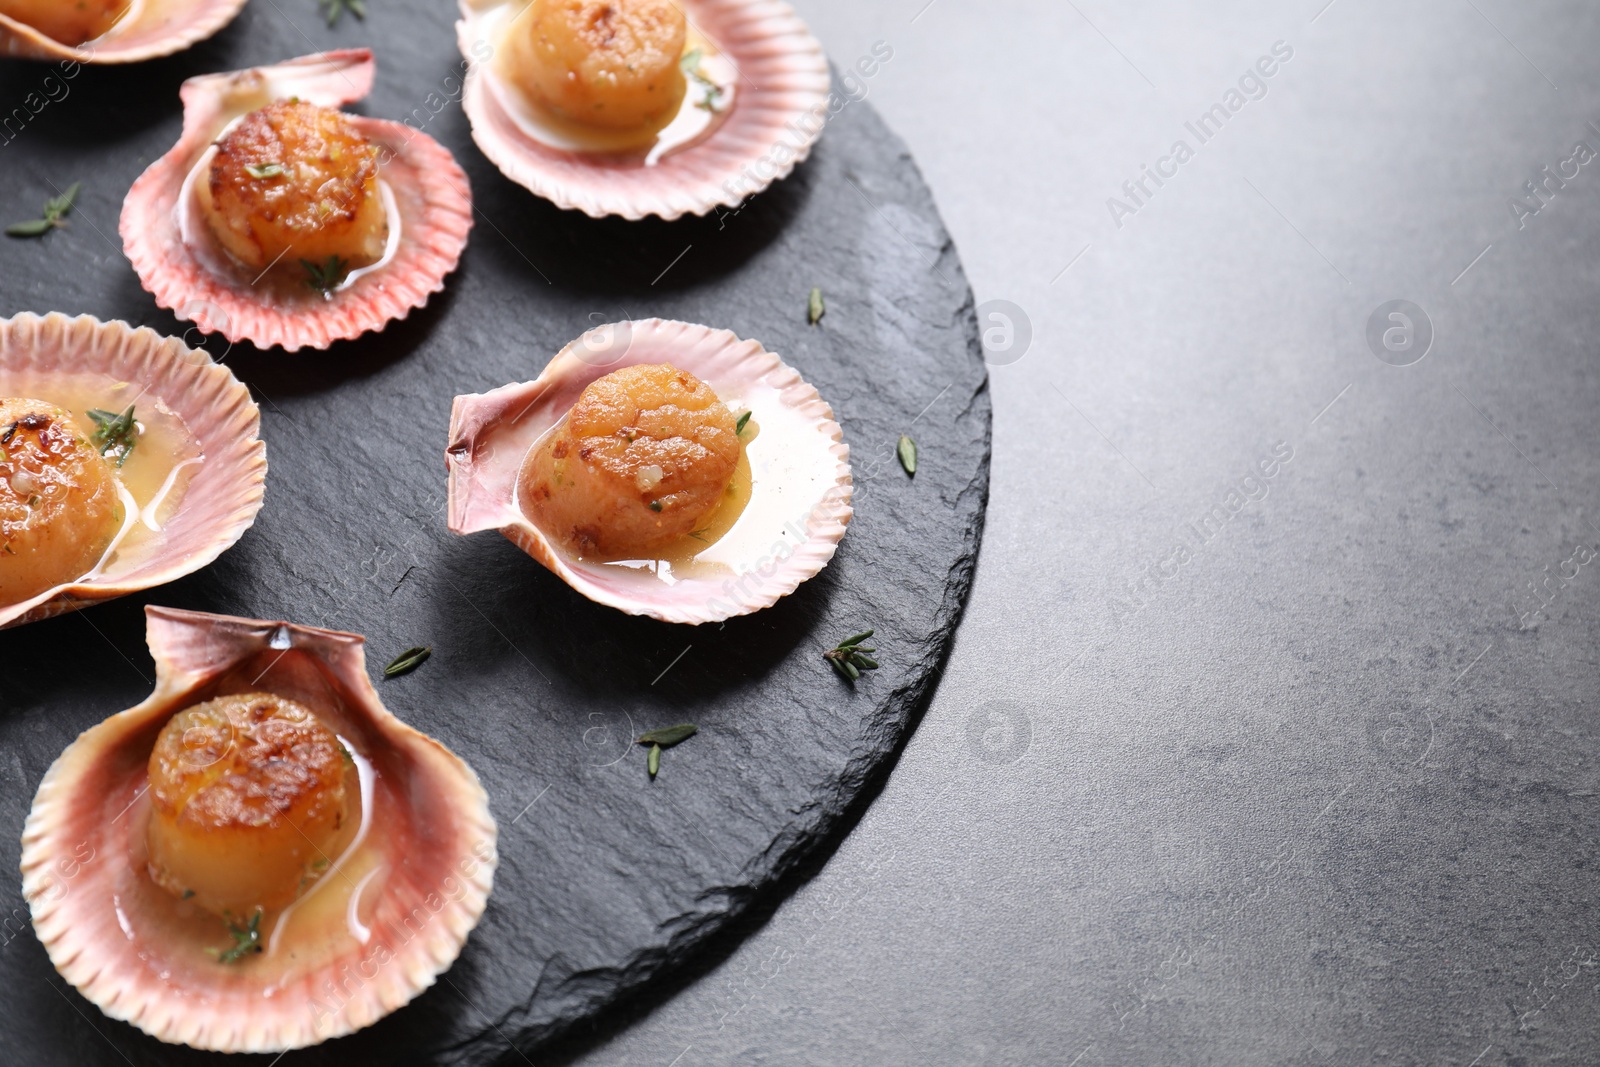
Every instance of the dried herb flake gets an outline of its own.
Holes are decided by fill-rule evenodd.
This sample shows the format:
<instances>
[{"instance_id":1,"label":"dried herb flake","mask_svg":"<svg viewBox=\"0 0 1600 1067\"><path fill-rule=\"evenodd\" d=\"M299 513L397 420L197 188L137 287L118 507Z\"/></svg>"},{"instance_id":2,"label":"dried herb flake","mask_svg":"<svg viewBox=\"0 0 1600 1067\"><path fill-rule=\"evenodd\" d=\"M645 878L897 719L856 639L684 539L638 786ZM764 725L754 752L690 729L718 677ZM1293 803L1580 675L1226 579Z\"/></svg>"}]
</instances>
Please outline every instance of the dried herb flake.
<instances>
[{"instance_id":1,"label":"dried herb flake","mask_svg":"<svg viewBox=\"0 0 1600 1067\"><path fill-rule=\"evenodd\" d=\"M869 630L846 639L833 649L823 654L823 658L829 663L840 676L853 683L859 679L862 671L879 669L879 663L866 654L877 651L875 647L866 646L861 643L874 635L874 630Z\"/></svg>"},{"instance_id":2,"label":"dried herb flake","mask_svg":"<svg viewBox=\"0 0 1600 1067\"><path fill-rule=\"evenodd\" d=\"M386 678L391 678L406 674L416 669L431 656L432 648L419 646L406 650L385 667L383 673Z\"/></svg>"},{"instance_id":3,"label":"dried herb flake","mask_svg":"<svg viewBox=\"0 0 1600 1067\"><path fill-rule=\"evenodd\" d=\"M73 184L61 195L46 201L43 206L41 218L17 223L7 227L6 232L9 236L21 238L38 237L67 224L63 221L72 209L82 186L80 182Z\"/></svg>"},{"instance_id":4,"label":"dried herb flake","mask_svg":"<svg viewBox=\"0 0 1600 1067\"><path fill-rule=\"evenodd\" d=\"M918 465L918 446L910 436L902 434L899 439L897 446L897 452L899 460L902 466L909 475L915 475Z\"/></svg>"},{"instance_id":5,"label":"dried herb flake","mask_svg":"<svg viewBox=\"0 0 1600 1067\"><path fill-rule=\"evenodd\" d=\"M364 19L366 15L364 0L318 0L319 5L326 19L327 24L330 28L337 22L341 14L347 10L360 19Z\"/></svg>"},{"instance_id":6,"label":"dried herb flake","mask_svg":"<svg viewBox=\"0 0 1600 1067\"><path fill-rule=\"evenodd\" d=\"M650 746L647 762L648 775L653 779L659 771L661 753L663 749L673 747L698 733L698 727L693 724L679 724L646 732L637 739L635 743Z\"/></svg>"}]
</instances>

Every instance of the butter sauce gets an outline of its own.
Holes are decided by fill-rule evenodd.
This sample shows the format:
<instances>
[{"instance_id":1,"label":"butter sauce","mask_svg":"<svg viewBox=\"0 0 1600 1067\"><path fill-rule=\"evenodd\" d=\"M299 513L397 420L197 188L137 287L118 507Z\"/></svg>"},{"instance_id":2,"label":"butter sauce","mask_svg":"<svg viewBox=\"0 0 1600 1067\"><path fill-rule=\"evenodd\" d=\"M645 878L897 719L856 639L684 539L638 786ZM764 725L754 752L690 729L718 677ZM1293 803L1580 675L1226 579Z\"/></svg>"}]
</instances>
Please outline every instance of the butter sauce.
<instances>
[{"instance_id":1,"label":"butter sauce","mask_svg":"<svg viewBox=\"0 0 1600 1067\"><path fill-rule=\"evenodd\" d=\"M373 824L375 771L370 761L358 752L346 737L340 736L339 740L355 764L359 785L359 818L355 834L306 892L282 910L271 921L271 932L266 938L266 954L270 957L278 953L286 940L292 942L324 936L336 915L344 921L345 931L363 946L371 938L370 928L359 919L359 905L366 883L382 872L382 859L361 851Z\"/></svg>"},{"instance_id":2,"label":"butter sauce","mask_svg":"<svg viewBox=\"0 0 1600 1067\"><path fill-rule=\"evenodd\" d=\"M184 420L137 384L92 374L38 371L8 372L0 376L0 395L33 398L51 403L67 411L85 434L92 433L94 426L86 411L96 408L120 413L132 404L138 429L137 443L121 467L111 464L120 497L119 529L97 565L79 581L88 582L113 577L143 562L159 544L164 527L175 512L194 473L204 460L203 450Z\"/></svg>"}]
</instances>

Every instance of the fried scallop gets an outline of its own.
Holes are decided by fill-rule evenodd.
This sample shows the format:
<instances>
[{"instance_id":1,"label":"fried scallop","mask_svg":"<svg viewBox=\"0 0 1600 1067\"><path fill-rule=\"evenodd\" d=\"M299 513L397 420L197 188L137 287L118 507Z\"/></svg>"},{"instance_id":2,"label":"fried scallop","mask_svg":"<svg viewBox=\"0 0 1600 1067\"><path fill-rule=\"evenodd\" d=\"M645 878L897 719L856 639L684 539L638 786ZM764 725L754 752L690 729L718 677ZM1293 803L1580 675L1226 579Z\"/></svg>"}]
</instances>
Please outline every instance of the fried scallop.
<instances>
[{"instance_id":1,"label":"fried scallop","mask_svg":"<svg viewBox=\"0 0 1600 1067\"><path fill-rule=\"evenodd\" d=\"M831 77L823 50L786 0L458 0L462 17L457 26L460 52L470 66L463 83L462 105L479 148L511 180L564 209L577 209L593 217L675 218L739 206L799 165L845 99L830 92Z\"/></svg>"},{"instance_id":2,"label":"fried scallop","mask_svg":"<svg viewBox=\"0 0 1600 1067\"><path fill-rule=\"evenodd\" d=\"M0 13L37 30L58 43L69 46L77 46L108 32L131 8L130 0L10 0L0 0Z\"/></svg>"},{"instance_id":3,"label":"fried scallop","mask_svg":"<svg viewBox=\"0 0 1600 1067\"><path fill-rule=\"evenodd\" d=\"M600 326L562 349L535 380L454 399L446 460L449 471L448 526L459 535L495 528L584 596L625 612L688 624L714 622L766 608L822 570L832 558L852 516L849 452L829 404L794 369L759 344L707 326L655 319Z\"/></svg>"},{"instance_id":4,"label":"fried scallop","mask_svg":"<svg viewBox=\"0 0 1600 1067\"><path fill-rule=\"evenodd\" d=\"M23 889L40 943L62 976L102 1011L164 1041L221 1052L274 1053L305 1047L367 1027L415 998L455 961L483 912L492 887L497 831L485 791L471 768L442 744L403 723L385 709L371 685L360 636L285 623L146 607L147 637L157 675L148 699L89 728L62 752L41 781L21 837Z\"/></svg>"},{"instance_id":5,"label":"fried scallop","mask_svg":"<svg viewBox=\"0 0 1600 1067\"><path fill-rule=\"evenodd\" d=\"M0 0L0 56L59 61L65 64L111 65L138 62L173 54L213 35L236 17L246 0Z\"/></svg>"},{"instance_id":6,"label":"fried scallop","mask_svg":"<svg viewBox=\"0 0 1600 1067\"><path fill-rule=\"evenodd\" d=\"M246 387L226 368L174 339L118 321L26 313L0 320L0 630L174 581L211 563L250 527L261 505L266 467L265 448L259 437L260 414Z\"/></svg>"},{"instance_id":7,"label":"fried scallop","mask_svg":"<svg viewBox=\"0 0 1600 1067\"><path fill-rule=\"evenodd\" d=\"M217 915L244 915L288 905L329 866L342 832L359 816L359 790L352 758L333 731L303 704L270 693L252 692L216 698L178 712L162 728L147 764L152 808L147 833L150 875L164 889Z\"/></svg>"},{"instance_id":8,"label":"fried scallop","mask_svg":"<svg viewBox=\"0 0 1600 1067\"><path fill-rule=\"evenodd\" d=\"M22 398L0 399L0 606L23 602L51 588L76 580L93 569L107 550L118 527L119 497L111 468L79 424L65 411L44 401Z\"/></svg>"},{"instance_id":9,"label":"fried scallop","mask_svg":"<svg viewBox=\"0 0 1600 1067\"><path fill-rule=\"evenodd\" d=\"M516 84L534 101L576 122L611 129L631 129L660 124L677 110L685 94L686 75L679 64L685 49L687 26L684 12L674 0L534 0L507 32L508 64Z\"/></svg>"},{"instance_id":10,"label":"fried scallop","mask_svg":"<svg viewBox=\"0 0 1600 1067\"><path fill-rule=\"evenodd\" d=\"M703 381L668 364L635 365L607 375L586 386L565 423L531 454L522 474L521 495L531 518L549 533L582 555L641 555L697 529L724 500L741 453L734 414Z\"/></svg>"},{"instance_id":11,"label":"fried scallop","mask_svg":"<svg viewBox=\"0 0 1600 1067\"><path fill-rule=\"evenodd\" d=\"M341 111L370 92L377 67L369 49L327 51L267 66L189 78L179 90L184 109L183 133L173 148L146 169L125 196L119 229L128 259L159 305L232 342L248 341L259 348L318 349L377 330L423 306L457 266L474 218L469 180L446 148L416 127Z\"/></svg>"},{"instance_id":12,"label":"fried scallop","mask_svg":"<svg viewBox=\"0 0 1600 1067\"><path fill-rule=\"evenodd\" d=\"M384 207L379 194L377 148L339 111L298 99L280 100L247 114L218 141L206 180L195 183L201 210L213 234L232 255L254 271L282 262L298 271L301 260L321 264L332 259L345 270L367 266L383 256L387 231Z\"/></svg>"}]
</instances>

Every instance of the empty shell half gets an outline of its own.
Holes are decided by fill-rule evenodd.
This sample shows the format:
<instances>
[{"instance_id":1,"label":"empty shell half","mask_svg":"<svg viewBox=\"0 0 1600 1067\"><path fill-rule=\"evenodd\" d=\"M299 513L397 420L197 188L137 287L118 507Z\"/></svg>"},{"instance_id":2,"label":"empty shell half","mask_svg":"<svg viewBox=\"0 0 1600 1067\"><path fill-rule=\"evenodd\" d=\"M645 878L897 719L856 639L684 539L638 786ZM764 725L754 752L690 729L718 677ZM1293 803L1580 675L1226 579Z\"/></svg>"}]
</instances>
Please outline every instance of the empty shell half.
<instances>
[{"instance_id":1,"label":"empty shell half","mask_svg":"<svg viewBox=\"0 0 1600 1067\"><path fill-rule=\"evenodd\" d=\"M246 0L76 0L70 4L61 0L0 0L0 55L91 64L115 64L137 62L173 54L215 34L238 15Z\"/></svg>"},{"instance_id":2,"label":"empty shell half","mask_svg":"<svg viewBox=\"0 0 1600 1067\"><path fill-rule=\"evenodd\" d=\"M851 518L852 479L847 448L830 406L800 374L758 343L706 326L655 319L599 327L565 347L534 381L455 398L446 460L449 472L449 528L460 535L495 528L585 596L628 613L691 624L719 621L768 607L827 566Z\"/></svg>"},{"instance_id":3,"label":"empty shell half","mask_svg":"<svg viewBox=\"0 0 1600 1067\"><path fill-rule=\"evenodd\" d=\"M477 144L508 178L564 209L578 209L591 216L679 218L737 205L790 173L808 154L830 117L829 70L821 46L785 0L462 0L458 43L469 68L462 101Z\"/></svg>"},{"instance_id":4,"label":"empty shell half","mask_svg":"<svg viewBox=\"0 0 1600 1067\"><path fill-rule=\"evenodd\" d=\"M0 629L171 582L212 562L249 529L262 503L266 462L258 409L245 386L205 354L145 328L53 313L0 320Z\"/></svg>"},{"instance_id":5,"label":"empty shell half","mask_svg":"<svg viewBox=\"0 0 1600 1067\"><path fill-rule=\"evenodd\" d=\"M138 178L125 199L119 227L125 250L144 286L160 304L206 331L262 347L325 349L334 342L377 330L423 306L457 264L473 221L468 180L449 152L423 132L403 124L343 113L338 109L369 94L375 69L370 50L326 52L264 67L192 78L183 84L184 128L178 143Z\"/></svg>"},{"instance_id":6,"label":"empty shell half","mask_svg":"<svg viewBox=\"0 0 1600 1067\"><path fill-rule=\"evenodd\" d=\"M46 772L24 827L21 866L35 930L57 970L103 1012L168 1042L216 1051L269 1053L302 1047L363 1028L408 1003L454 962L486 906L496 860L496 826L476 774L443 745L398 720L384 708L367 677L360 636L285 624L152 607L145 610L158 681L150 698L82 733Z\"/></svg>"}]
</instances>

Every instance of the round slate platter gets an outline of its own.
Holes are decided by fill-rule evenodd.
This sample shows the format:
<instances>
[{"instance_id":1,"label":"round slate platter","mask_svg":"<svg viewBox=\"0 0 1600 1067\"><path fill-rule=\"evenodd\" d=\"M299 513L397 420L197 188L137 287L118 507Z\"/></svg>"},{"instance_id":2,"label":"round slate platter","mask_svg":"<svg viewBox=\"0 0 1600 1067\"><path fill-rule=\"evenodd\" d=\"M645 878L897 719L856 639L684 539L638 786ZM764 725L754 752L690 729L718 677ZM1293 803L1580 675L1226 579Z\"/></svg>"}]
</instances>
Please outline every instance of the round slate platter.
<instances>
[{"instance_id":1,"label":"round slate platter","mask_svg":"<svg viewBox=\"0 0 1600 1067\"><path fill-rule=\"evenodd\" d=\"M292 621L365 633L372 671L412 644L436 650L422 670L378 686L393 712L450 745L481 774L501 829L501 858L490 908L457 964L417 1002L362 1034L282 1058L281 1064L516 1062L564 1032L611 1025L653 978L652 997L737 938L735 918L769 909L838 840L880 780L931 692L969 588L987 492L990 408L972 297L950 239L908 153L863 100L843 107L808 164L737 212L681 223L598 221L554 210L505 180L477 152L450 92L459 69L446 5L384 1L364 24L326 30L309 0L265 0L216 39L185 55L127 70L82 70L0 150L0 208L20 219L67 182L86 181L71 227L39 242L0 241L0 312L64 310L184 333L140 288L115 239L120 198L139 172L178 137L180 80L340 45L372 43L380 58L376 91L357 111L419 124L453 150L471 177L479 211L469 250L446 292L387 332L323 352L286 355L208 341L259 397L270 465L266 505L254 529L211 569L152 593L0 634L0 863L15 872L23 817L45 768L81 729L144 698L153 672L143 641L144 602ZM444 530L444 449L451 396L531 378L563 344L596 323L657 315L724 326L780 352L832 402L854 453L857 515L832 566L773 609L718 626L684 628L626 616L583 600L495 533L456 539ZM34 938L14 875L0 893L0 984L8 993L0 1030L6 1061L46 1064L199 1063L214 1057L167 1047L103 1016L59 979ZM851 690L820 657L841 637L874 626L883 667ZM653 784L633 735L683 720L700 724L700 735L667 753ZM3 111L41 86L53 67L0 63ZM907 430L922 445L915 480L894 461L895 440ZM822 325L806 324L806 297L814 285L828 297Z\"/></svg>"}]
</instances>

